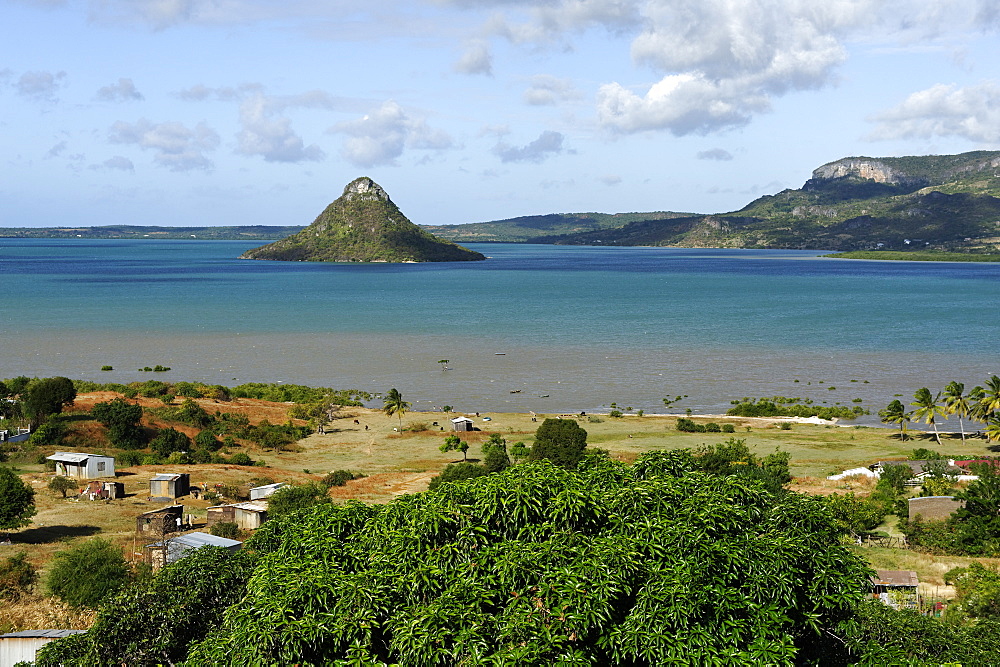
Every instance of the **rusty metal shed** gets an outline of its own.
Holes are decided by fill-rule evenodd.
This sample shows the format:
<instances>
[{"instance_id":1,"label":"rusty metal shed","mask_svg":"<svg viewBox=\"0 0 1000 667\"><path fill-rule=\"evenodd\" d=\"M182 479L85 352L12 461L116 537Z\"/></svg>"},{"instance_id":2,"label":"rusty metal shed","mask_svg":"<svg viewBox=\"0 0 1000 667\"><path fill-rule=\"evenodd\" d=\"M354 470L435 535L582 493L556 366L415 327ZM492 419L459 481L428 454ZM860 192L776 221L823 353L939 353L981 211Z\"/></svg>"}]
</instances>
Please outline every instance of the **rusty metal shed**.
<instances>
[{"instance_id":1,"label":"rusty metal shed","mask_svg":"<svg viewBox=\"0 0 1000 667\"><path fill-rule=\"evenodd\" d=\"M150 500L168 501L190 494L190 475L187 473L160 473L151 478L150 483Z\"/></svg>"}]
</instances>

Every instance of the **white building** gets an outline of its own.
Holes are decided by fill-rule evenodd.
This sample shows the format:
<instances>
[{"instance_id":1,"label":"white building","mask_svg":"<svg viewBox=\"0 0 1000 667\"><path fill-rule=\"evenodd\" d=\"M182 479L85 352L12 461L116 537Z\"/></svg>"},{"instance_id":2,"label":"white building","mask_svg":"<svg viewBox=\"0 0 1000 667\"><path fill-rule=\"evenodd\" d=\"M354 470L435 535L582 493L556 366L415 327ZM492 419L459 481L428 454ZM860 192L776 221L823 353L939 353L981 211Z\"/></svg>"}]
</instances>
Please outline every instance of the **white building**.
<instances>
[{"instance_id":1,"label":"white building","mask_svg":"<svg viewBox=\"0 0 1000 667\"><path fill-rule=\"evenodd\" d=\"M112 457L86 453L62 452L57 452L46 458L55 462L57 475L84 480L105 477L115 477L115 459Z\"/></svg>"}]
</instances>

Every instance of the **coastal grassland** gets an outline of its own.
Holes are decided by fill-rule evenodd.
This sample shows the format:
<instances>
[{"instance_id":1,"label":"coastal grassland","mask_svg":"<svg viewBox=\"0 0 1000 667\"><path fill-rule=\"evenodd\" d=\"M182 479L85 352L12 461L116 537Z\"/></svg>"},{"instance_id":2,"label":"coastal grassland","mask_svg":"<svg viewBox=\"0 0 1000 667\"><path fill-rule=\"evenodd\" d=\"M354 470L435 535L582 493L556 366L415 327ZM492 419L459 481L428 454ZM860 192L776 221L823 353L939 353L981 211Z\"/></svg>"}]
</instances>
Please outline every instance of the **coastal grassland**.
<instances>
[{"instance_id":1,"label":"coastal grassland","mask_svg":"<svg viewBox=\"0 0 1000 667\"><path fill-rule=\"evenodd\" d=\"M993 253L989 254L979 253L924 251L848 251L823 255L823 257L842 259L887 260L912 261L936 261L959 262L1000 262L1000 253Z\"/></svg>"}]
</instances>

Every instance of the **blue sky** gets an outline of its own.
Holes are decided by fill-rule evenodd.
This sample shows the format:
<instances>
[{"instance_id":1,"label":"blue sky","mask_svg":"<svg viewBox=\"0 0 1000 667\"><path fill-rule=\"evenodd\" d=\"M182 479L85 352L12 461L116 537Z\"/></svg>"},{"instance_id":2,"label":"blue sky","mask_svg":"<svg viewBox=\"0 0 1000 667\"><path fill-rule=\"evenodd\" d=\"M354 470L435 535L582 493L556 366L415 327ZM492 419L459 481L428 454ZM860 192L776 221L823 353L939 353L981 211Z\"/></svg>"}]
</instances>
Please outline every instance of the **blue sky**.
<instances>
[{"instance_id":1,"label":"blue sky","mask_svg":"<svg viewBox=\"0 0 1000 667\"><path fill-rule=\"evenodd\" d=\"M381 184L409 218L419 224L453 224L552 212L669 210L711 213L738 209L757 196L801 185L817 166L842 157L938 154L1000 148L1000 8L995 0L540 0L388 0L368 4L330 0L0 0L0 226L307 224L354 178L366 174Z\"/></svg>"}]
</instances>

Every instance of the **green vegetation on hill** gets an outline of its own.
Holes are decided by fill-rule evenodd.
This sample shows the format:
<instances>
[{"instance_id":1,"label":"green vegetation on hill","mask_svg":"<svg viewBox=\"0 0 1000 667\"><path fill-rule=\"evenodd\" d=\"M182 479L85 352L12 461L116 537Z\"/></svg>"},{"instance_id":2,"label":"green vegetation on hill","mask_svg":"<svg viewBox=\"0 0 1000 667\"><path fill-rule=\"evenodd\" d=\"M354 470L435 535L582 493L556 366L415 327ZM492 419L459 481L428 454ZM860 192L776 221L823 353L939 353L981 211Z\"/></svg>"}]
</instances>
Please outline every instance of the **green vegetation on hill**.
<instances>
[{"instance_id":1,"label":"green vegetation on hill","mask_svg":"<svg viewBox=\"0 0 1000 667\"><path fill-rule=\"evenodd\" d=\"M649 220L630 223L617 230L594 231L544 239L552 243L620 245L671 245L693 247L824 248L836 250L919 249L984 252L989 253L1000 247L1000 152L978 151L959 155L894 158L845 158L818 168L801 189L784 191L759 198L736 212L669 220Z\"/></svg>"},{"instance_id":2,"label":"green vegetation on hill","mask_svg":"<svg viewBox=\"0 0 1000 667\"><path fill-rule=\"evenodd\" d=\"M309 227L296 234L268 245L247 251L240 258L291 261L363 262L435 262L484 260L484 255L438 238L408 220L378 184L365 176L354 180L345 187L343 195L328 206Z\"/></svg>"},{"instance_id":3,"label":"green vegetation on hill","mask_svg":"<svg viewBox=\"0 0 1000 667\"><path fill-rule=\"evenodd\" d=\"M439 237L456 242L525 242L548 243L550 237L620 228L627 224L650 220L664 220L687 217L692 213L660 212L640 212L608 214L595 212L554 214L527 216L495 221L452 225L429 225L423 227Z\"/></svg>"},{"instance_id":4,"label":"green vegetation on hill","mask_svg":"<svg viewBox=\"0 0 1000 667\"><path fill-rule=\"evenodd\" d=\"M918 252L877 250L879 251L852 251L828 254L824 257L844 259L919 261L977 262L1000 262L1000 253L990 254L935 251L924 251Z\"/></svg>"}]
</instances>

